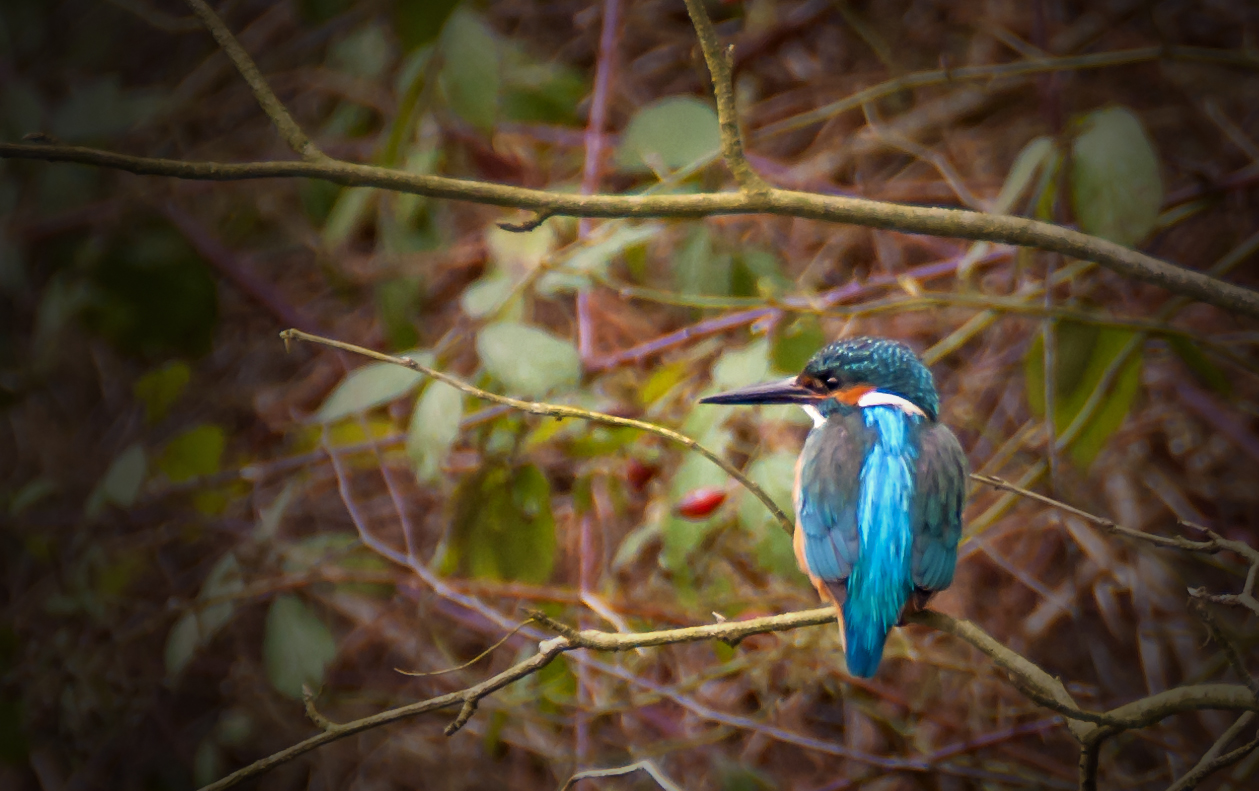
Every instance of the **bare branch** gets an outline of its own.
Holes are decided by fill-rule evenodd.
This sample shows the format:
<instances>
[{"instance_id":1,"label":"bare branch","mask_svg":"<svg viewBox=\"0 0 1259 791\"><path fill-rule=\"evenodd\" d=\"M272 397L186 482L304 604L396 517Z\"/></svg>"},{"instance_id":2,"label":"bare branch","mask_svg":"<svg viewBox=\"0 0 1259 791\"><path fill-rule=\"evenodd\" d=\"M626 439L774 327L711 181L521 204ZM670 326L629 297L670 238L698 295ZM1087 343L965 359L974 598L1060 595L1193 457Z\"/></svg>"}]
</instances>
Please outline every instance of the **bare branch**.
<instances>
[{"instance_id":1,"label":"bare branch","mask_svg":"<svg viewBox=\"0 0 1259 791\"><path fill-rule=\"evenodd\" d=\"M872 200L771 188L763 192L726 192L685 195L591 195L569 194L408 172L335 160L234 163L200 162L138 157L77 146L0 143L0 158L22 158L99 166L140 174L203 180L228 181L288 177L314 178L348 186L369 186L430 197L549 212L556 216L631 218L662 217L689 218L744 214L772 214L947 237L992 241L1048 250L1097 263L1116 272L1245 316L1259 317L1259 292L1172 264L1106 240L1052 224L1026 218L953 209L913 206Z\"/></svg>"},{"instance_id":2,"label":"bare branch","mask_svg":"<svg viewBox=\"0 0 1259 791\"><path fill-rule=\"evenodd\" d=\"M664 774L651 760L642 760L624 766L598 769L589 769L577 772L568 779L559 791L567 791L579 781L584 779L620 776L641 770L647 773L665 791L682 791L681 787L677 785Z\"/></svg>"},{"instance_id":3,"label":"bare branch","mask_svg":"<svg viewBox=\"0 0 1259 791\"><path fill-rule=\"evenodd\" d=\"M261 108L272 121L289 147L307 161L315 162L327 160L327 156L313 144L274 93L250 56L220 18L204 0L187 0L189 5L233 63L252 91Z\"/></svg>"},{"instance_id":4,"label":"bare branch","mask_svg":"<svg viewBox=\"0 0 1259 791\"><path fill-rule=\"evenodd\" d=\"M1259 746L1259 735L1246 744L1226 754L1220 754L1240 733L1256 719L1255 711L1247 711L1240 716L1219 738L1192 769L1169 787L1167 791L1189 791L1214 771L1231 765L1239 761Z\"/></svg>"},{"instance_id":5,"label":"bare branch","mask_svg":"<svg viewBox=\"0 0 1259 791\"><path fill-rule=\"evenodd\" d=\"M722 48L702 0L685 0L686 6L697 35L711 77L716 102L720 130L723 159L744 192L764 193L770 188L751 167L745 156L737 115L737 110L732 81L732 70L733 47Z\"/></svg>"}]
</instances>

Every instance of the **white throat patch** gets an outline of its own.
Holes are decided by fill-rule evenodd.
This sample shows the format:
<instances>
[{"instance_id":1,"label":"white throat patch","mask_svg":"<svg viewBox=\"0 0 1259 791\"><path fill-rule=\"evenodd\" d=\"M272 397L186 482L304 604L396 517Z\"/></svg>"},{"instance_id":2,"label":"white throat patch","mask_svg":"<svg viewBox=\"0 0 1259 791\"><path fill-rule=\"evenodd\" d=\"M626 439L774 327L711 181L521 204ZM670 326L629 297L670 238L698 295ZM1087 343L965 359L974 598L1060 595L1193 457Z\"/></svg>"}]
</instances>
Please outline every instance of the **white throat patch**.
<instances>
[{"instance_id":1,"label":"white throat patch","mask_svg":"<svg viewBox=\"0 0 1259 791\"><path fill-rule=\"evenodd\" d=\"M857 405L862 408L879 405L895 406L909 414L926 418L925 413L916 405L904 398L897 395L877 390L872 390L862 395L858 400Z\"/></svg>"},{"instance_id":2,"label":"white throat patch","mask_svg":"<svg viewBox=\"0 0 1259 791\"><path fill-rule=\"evenodd\" d=\"M825 424L826 420L817 407L811 404L802 404L801 407L812 420L815 428L820 427Z\"/></svg>"}]
</instances>

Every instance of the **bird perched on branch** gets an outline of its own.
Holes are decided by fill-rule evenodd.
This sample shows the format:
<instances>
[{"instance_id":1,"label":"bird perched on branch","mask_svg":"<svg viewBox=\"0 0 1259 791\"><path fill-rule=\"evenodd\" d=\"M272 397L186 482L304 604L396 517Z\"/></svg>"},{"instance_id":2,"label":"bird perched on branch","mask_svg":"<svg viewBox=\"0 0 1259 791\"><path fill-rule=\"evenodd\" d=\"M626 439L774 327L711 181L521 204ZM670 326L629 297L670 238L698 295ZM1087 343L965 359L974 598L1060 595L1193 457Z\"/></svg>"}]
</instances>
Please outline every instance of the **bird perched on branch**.
<instances>
[{"instance_id":1,"label":"bird perched on branch","mask_svg":"<svg viewBox=\"0 0 1259 791\"><path fill-rule=\"evenodd\" d=\"M953 578L966 492L967 460L953 431L938 421L939 397L930 371L905 344L884 338L862 337L836 341L817 352L797 377L756 385L701 399L710 404L799 404L814 421L796 466L794 493L796 527L793 543L797 560L824 600L833 602L840 611L840 629L849 673L871 678L879 667L887 635L907 609L920 609L933 592L949 587Z\"/></svg>"}]
</instances>

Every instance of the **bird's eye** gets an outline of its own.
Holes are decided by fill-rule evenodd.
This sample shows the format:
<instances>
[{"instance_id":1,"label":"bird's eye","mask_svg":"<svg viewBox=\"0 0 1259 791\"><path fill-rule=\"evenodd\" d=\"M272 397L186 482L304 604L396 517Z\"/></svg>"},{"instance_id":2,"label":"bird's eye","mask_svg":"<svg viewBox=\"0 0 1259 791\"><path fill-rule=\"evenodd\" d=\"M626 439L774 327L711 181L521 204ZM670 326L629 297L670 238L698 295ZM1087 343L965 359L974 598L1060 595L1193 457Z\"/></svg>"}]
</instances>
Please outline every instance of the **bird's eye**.
<instances>
[{"instance_id":1,"label":"bird's eye","mask_svg":"<svg viewBox=\"0 0 1259 791\"><path fill-rule=\"evenodd\" d=\"M832 376L827 379L825 383L827 387L833 389L839 387L839 381L836 377Z\"/></svg>"}]
</instances>

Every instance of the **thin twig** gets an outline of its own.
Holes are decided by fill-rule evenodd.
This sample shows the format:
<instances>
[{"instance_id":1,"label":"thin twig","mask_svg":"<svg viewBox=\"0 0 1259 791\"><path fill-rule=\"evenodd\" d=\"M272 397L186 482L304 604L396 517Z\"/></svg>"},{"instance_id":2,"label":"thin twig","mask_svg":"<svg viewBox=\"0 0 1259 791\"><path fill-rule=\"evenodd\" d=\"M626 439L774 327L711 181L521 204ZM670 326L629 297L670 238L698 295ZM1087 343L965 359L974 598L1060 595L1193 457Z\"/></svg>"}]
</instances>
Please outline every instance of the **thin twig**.
<instances>
[{"instance_id":1,"label":"thin twig","mask_svg":"<svg viewBox=\"0 0 1259 791\"><path fill-rule=\"evenodd\" d=\"M914 88L968 81L981 81L1073 70L1130 65L1166 57L1175 60L1200 61L1223 63L1249 68L1259 68L1259 59L1247 52L1195 47L1167 47L1157 46L1126 50L1065 57L1034 59L1003 64L944 68L913 73L894 78L862 90L850 96L824 106L762 127L753 133L753 139L757 141L825 121L847 111L857 110L863 105Z\"/></svg>"},{"instance_id":2,"label":"thin twig","mask_svg":"<svg viewBox=\"0 0 1259 791\"><path fill-rule=\"evenodd\" d=\"M399 357L289 328L280 334L287 344L290 340L302 340L354 353L379 361L406 367L447 384L472 396L504 405L529 414L554 417L558 419L574 418L611 425L636 429L659 436L696 452L713 462L748 490L767 507L783 529L790 535L794 532L794 521L788 517L766 492L730 463L692 438L649 422L615 416L571 406L520 400L485 391L448 374L429 367L408 358Z\"/></svg>"},{"instance_id":3,"label":"thin twig","mask_svg":"<svg viewBox=\"0 0 1259 791\"><path fill-rule=\"evenodd\" d=\"M686 6L697 35L712 81L717 108L723 159L744 193L765 193L770 188L751 167L745 156L737 115L737 110L732 80L733 47L722 48L702 0L685 0Z\"/></svg>"},{"instance_id":4,"label":"thin twig","mask_svg":"<svg viewBox=\"0 0 1259 791\"><path fill-rule=\"evenodd\" d=\"M329 159L306 135L274 93L250 56L220 18L204 0L187 0L188 4L206 27L235 66L252 91L261 108L272 121L289 147L307 161L317 162Z\"/></svg>"},{"instance_id":5,"label":"thin twig","mask_svg":"<svg viewBox=\"0 0 1259 791\"><path fill-rule=\"evenodd\" d=\"M1189 791L1213 772L1237 762L1259 746L1259 734L1248 743L1226 754L1220 754L1240 733L1256 719L1256 712L1248 711L1242 714L1213 744L1194 767L1169 787L1166 791Z\"/></svg>"},{"instance_id":6,"label":"thin twig","mask_svg":"<svg viewBox=\"0 0 1259 791\"><path fill-rule=\"evenodd\" d=\"M641 760L631 764L619 767L583 770L575 773L561 786L560 791L568 791L579 781L584 779L620 776L637 771L645 771L665 791L683 791L681 787L677 785L665 775L651 760Z\"/></svg>"}]
</instances>

